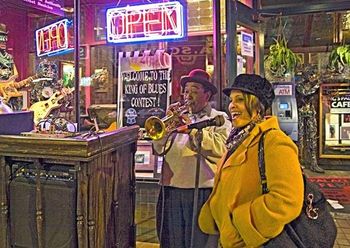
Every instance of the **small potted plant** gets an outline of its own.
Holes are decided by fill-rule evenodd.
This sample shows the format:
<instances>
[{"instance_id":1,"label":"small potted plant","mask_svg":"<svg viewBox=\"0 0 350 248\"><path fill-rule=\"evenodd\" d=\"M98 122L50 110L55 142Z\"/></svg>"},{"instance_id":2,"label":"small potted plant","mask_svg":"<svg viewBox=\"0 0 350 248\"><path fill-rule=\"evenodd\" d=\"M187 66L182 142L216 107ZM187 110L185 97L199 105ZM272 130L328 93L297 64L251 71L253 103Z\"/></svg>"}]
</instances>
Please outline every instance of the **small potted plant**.
<instances>
[{"instance_id":1,"label":"small potted plant","mask_svg":"<svg viewBox=\"0 0 350 248\"><path fill-rule=\"evenodd\" d=\"M284 78L288 75L293 76L295 70L297 66L301 61L300 57L296 54L290 49L287 47L288 43L286 39L283 35L279 35L275 40L274 38L275 43L270 45L268 54L265 58L264 65L267 76L274 78Z\"/></svg>"},{"instance_id":2,"label":"small potted plant","mask_svg":"<svg viewBox=\"0 0 350 248\"><path fill-rule=\"evenodd\" d=\"M301 58L290 49L288 47L288 43L284 33L287 23L286 21L283 25L283 21L281 17L276 20L277 28L276 34L276 38L274 38L274 43L269 46L269 51L264 60L265 76L271 81L291 81L294 76L295 70L297 65L301 63Z\"/></svg>"},{"instance_id":3,"label":"small potted plant","mask_svg":"<svg viewBox=\"0 0 350 248\"><path fill-rule=\"evenodd\" d=\"M342 44L342 45L336 47L332 50L330 54L329 59L328 67L331 72L338 73L343 73L343 72L345 68L350 66L350 45L346 44Z\"/></svg>"}]
</instances>

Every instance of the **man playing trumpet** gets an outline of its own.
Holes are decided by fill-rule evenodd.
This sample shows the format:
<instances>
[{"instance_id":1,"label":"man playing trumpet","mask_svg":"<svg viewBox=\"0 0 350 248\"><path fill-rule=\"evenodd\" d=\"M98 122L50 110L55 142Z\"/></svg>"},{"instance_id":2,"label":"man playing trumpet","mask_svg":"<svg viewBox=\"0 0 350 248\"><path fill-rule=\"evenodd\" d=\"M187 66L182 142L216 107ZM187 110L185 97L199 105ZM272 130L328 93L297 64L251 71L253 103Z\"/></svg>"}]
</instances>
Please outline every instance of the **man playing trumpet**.
<instances>
[{"instance_id":1,"label":"man playing trumpet","mask_svg":"<svg viewBox=\"0 0 350 248\"><path fill-rule=\"evenodd\" d=\"M162 187L158 200L157 209L157 230L161 247L166 248L188 248L192 242L193 247L204 248L208 240L208 236L200 231L198 227L197 220L195 219L193 240L191 241L192 222L194 203L197 156L197 151L200 151L200 165L198 187L198 208L194 211L197 213L208 197L212 190L216 168L216 163L226 150L225 143L231 128L231 125L227 118L226 114L211 107L209 103L212 96L217 93L217 88L210 81L210 75L205 71L200 69L196 69L191 71L188 75L181 78L180 83L184 91L184 100L188 107L188 118L192 124L194 123L213 118L219 115L225 116L223 126L210 126L203 128L201 132L196 129L188 130L182 133L176 132L171 132L161 139L153 141L153 146L156 153L160 154L164 154L164 161L160 183ZM198 142L198 135L201 134L202 142ZM169 109L172 113L173 106L169 106Z\"/></svg>"}]
</instances>

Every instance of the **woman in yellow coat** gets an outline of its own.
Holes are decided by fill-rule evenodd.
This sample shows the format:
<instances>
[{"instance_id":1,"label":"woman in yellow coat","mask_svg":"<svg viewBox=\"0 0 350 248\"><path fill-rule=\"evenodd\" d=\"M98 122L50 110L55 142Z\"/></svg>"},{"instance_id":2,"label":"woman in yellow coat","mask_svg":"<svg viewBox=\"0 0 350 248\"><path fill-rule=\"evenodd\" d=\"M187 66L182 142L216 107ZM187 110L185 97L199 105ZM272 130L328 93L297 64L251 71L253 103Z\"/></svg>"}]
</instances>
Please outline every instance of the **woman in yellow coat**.
<instances>
[{"instance_id":1,"label":"woman in yellow coat","mask_svg":"<svg viewBox=\"0 0 350 248\"><path fill-rule=\"evenodd\" d=\"M277 236L283 229L285 224L289 223L299 215L302 208L304 188L301 169L299 164L297 147L289 137L280 130L276 117L265 118L265 110L270 109L274 96L273 87L266 79L254 74L242 74L237 76L232 87L224 89L224 93L230 98L229 110L231 114L233 129L227 141L228 151L218 163L218 169L213 190L209 198L201 210L199 217L199 225L203 232L210 234L220 234L220 246L226 248L243 247L260 247L270 239ZM268 193L262 195L262 189L258 163L258 145L261 134L267 130L271 130L266 134L264 145L265 163Z\"/></svg>"}]
</instances>

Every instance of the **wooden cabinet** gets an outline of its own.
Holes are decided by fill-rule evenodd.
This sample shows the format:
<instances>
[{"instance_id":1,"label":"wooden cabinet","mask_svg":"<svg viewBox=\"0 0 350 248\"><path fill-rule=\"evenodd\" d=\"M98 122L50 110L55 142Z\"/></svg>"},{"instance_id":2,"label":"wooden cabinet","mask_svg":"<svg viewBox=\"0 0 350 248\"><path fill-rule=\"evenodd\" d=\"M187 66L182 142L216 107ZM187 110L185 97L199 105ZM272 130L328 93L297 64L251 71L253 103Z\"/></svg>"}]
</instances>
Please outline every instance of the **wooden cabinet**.
<instances>
[{"instance_id":1,"label":"wooden cabinet","mask_svg":"<svg viewBox=\"0 0 350 248\"><path fill-rule=\"evenodd\" d=\"M36 247L40 248L73 247L87 247L92 248L103 247L135 247L135 227L134 223L135 195L134 156L136 149L138 126L120 128L115 131L95 136L67 138L58 138L14 136L0 135L0 247Z\"/></svg>"}]
</instances>

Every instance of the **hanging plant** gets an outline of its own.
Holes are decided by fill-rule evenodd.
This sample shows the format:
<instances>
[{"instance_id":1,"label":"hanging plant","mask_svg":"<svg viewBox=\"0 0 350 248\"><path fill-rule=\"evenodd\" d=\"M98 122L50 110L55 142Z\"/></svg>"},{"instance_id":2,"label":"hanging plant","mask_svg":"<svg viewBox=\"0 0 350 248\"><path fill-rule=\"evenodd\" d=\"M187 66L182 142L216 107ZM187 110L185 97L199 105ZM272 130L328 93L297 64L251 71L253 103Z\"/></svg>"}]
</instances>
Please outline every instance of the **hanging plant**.
<instances>
[{"instance_id":1,"label":"hanging plant","mask_svg":"<svg viewBox=\"0 0 350 248\"><path fill-rule=\"evenodd\" d=\"M350 45L346 44L344 44L334 48L331 52L329 57L329 61L328 68L333 72L342 73L344 69L346 66L350 66Z\"/></svg>"},{"instance_id":2,"label":"hanging plant","mask_svg":"<svg viewBox=\"0 0 350 248\"><path fill-rule=\"evenodd\" d=\"M284 25L283 29L280 20L280 26L278 32L277 38L274 40L274 44L271 44L269 48L269 52L265 59L264 64L265 70L269 73L274 77L284 77L288 73L294 74L294 72L297 66L301 61L301 58L297 55L290 49L288 47L288 43L283 33Z\"/></svg>"}]
</instances>

